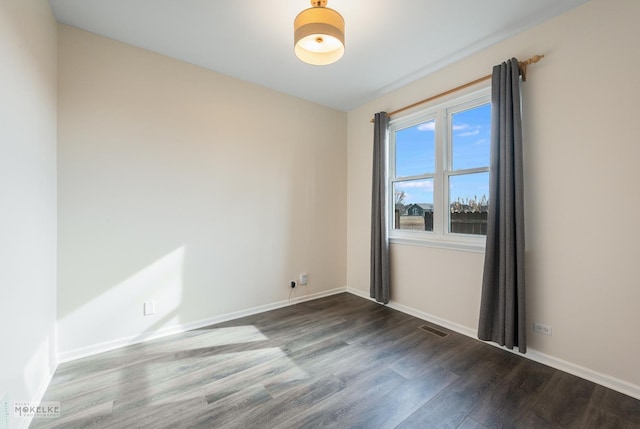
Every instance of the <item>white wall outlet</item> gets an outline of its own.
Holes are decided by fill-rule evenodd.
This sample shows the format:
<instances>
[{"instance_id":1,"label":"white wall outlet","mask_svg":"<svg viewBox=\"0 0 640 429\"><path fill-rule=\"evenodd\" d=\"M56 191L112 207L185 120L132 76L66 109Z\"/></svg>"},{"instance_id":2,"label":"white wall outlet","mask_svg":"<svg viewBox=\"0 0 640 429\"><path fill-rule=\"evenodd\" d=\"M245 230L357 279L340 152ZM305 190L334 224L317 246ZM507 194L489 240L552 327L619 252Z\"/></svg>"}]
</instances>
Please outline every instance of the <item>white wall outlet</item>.
<instances>
[{"instance_id":1,"label":"white wall outlet","mask_svg":"<svg viewBox=\"0 0 640 429\"><path fill-rule=\"evenodd\" d=\"M300 274L299 280L299 284L302 285L307 285L308 281L308 274L306 273L302 273L304 274Z\"/></svg>"},{"instance_id":2,"label":"white wall outlet","mask_svg":"<svg viewBox=\"0 0 640 429\"><path fill-rule=\"evenodd\" d=\"M533 322L533 331L544 335L552 336L552 330L551 326L541 324L537 322Z\"/></svg>"},{"instance_id":3,"label":"white wall outlet","mask_svg":"<svg viewBox=\"0 0 640 429\"><path fill-rule=\"evenodd\" d=\"M143 316L147 316L154 315L155 313L155 301L146 301L148 302L144 302Z\"/></svg>"}]
</instances>

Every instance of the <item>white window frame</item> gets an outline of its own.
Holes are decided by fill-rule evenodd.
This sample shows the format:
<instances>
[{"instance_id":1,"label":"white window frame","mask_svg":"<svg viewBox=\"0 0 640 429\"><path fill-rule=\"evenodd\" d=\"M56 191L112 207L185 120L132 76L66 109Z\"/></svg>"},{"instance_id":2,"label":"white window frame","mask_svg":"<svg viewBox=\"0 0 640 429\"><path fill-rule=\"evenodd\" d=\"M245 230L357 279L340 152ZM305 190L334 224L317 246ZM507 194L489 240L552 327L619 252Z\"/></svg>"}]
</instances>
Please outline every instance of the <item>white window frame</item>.
<instances>
[{"instance_id":1,"label":"white window frame","mask_svg":"<svg viewBox=\"0 0 640 429\"><path fill-rule=\"evenodd\" d=\"M389 124L388 153L387 167L388 223L389 238L391 243L432 247L484 253L486 236L448 232L450 211L449 206L449 191L448 180L450 176L488 171L488 167L452 171L452 140L450 123L453 114L491 102L491 87L488 85L436 104L428 105L425 109L410 115L391 120ZM434 210L433 231L394 230L394 211L393 182L425 178L433 178L434 188L433 200ZM431 120L436 119L435 135L435 172L423 175L397 178L395 174L395 131L414 126Z\"/></svg>"}]
</instances>

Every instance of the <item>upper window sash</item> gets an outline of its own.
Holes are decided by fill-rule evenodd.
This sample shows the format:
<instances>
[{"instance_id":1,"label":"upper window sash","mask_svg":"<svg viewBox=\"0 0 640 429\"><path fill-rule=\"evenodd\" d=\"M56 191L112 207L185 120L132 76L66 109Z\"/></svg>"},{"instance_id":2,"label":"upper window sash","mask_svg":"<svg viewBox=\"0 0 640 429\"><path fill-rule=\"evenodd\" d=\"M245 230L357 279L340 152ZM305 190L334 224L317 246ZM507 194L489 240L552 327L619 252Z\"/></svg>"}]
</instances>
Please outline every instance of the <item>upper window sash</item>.
<instances>
[{"instance_id":1,"label":"upper window sash","mask_svg":"<svg viewBox=\"0 0 640 429\"><path fill-rule=\"evenodd\" d=\"M452 128L454 115L490 102L490 85L479 90L473 91L426 108L419 112L391 120L389 125L388 176L387 186L388 190L389 229L391 242L451 248L459 250L483 251L486 236L455 233L449 233L450 215L449 178L467 174L488 172L489 166L480 165L455 169L453 132ZM393 191L397 183L428 178L433 184L433 231L423 231L401 230L394 228L395 203ZM429 123L434 120L434 141L435 171L416 174L398 176L396 161L396 133L420 124Z\"/></svg>"}]
</instances>

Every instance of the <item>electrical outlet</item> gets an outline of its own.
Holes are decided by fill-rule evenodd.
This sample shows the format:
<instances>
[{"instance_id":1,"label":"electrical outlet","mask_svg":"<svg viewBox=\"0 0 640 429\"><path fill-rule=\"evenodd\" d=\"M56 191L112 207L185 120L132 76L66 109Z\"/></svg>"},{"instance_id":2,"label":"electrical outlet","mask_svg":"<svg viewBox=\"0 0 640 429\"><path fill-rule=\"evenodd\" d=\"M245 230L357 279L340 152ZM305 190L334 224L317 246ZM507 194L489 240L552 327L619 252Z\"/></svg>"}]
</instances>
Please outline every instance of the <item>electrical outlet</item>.
<instances>
[{"instance_id":1,"label":"electrical outlet","mask_svg":"<svg viewBox=\"0 0 640 429\"><path fill-rule=\"evenodd\" d=\"M156 314L155 313L155 301L146 301L148 302L144 302L143 313L144 316L148 316Z\"/></svg>"},{"instance_id":2,"label":"electrical outlet","mask_svg":"<svg viewBox=\"0 0 640 429\"><path fill-rule=\"evenodd\" d=\"M296 287L296 283L295 281L291 281L290 284L290 286L292 289Z\"/></svg>"},{"instance_id":3,"label":"electrical outlet","mask_svg":"<svg viewBox=\"0 0 640 429\"><path fill-rule=\"evenodd\" d=\"M551 326L541 324L537 322L533 322L533 331L544 335L552 336L552 330Z\"/></svg>"},{"instance_id":4,"label":"electrical outlet","mask_svg":"<svg viewBox=\"0 0 640 429\"><path fill-rule=\"evenodd\" d=\"M306 273L302 273L304 274L300 274L299 283L301 285L307 285L308 281L308 274Z\"/></svg>"}]
</instances>

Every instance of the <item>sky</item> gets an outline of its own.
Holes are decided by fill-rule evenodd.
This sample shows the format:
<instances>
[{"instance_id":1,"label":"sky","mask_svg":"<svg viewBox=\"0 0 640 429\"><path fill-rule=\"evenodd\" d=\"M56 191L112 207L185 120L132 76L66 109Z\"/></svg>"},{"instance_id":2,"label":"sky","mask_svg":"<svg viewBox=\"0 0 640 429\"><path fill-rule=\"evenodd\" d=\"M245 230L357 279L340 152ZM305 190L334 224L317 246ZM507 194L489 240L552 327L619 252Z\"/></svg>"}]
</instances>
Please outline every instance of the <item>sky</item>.
<instances>
[{"instance_id":1,"label":"sky","mask_svg":"<svg viewBox=\"0 0 640 429\"><path fill-rule=\"evenodd\" d=\"M488 166L491 122L491 107L490 103L467 110L452 114L452 158L451 163L452 171ZM396 177L406 177L432 173L435 171L435 120L431 120L396 132ZM477 197L479 199L484 195L489 196L488 185L489 177L488 172L451 176L449 181L450 203L460 198L464 199ZM418 179L395 184L394 193L401 190L406 193L404 204L421 203L433 203L433 179Z\"/></svg>"}]
</instances>

